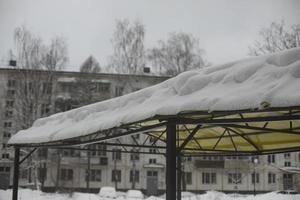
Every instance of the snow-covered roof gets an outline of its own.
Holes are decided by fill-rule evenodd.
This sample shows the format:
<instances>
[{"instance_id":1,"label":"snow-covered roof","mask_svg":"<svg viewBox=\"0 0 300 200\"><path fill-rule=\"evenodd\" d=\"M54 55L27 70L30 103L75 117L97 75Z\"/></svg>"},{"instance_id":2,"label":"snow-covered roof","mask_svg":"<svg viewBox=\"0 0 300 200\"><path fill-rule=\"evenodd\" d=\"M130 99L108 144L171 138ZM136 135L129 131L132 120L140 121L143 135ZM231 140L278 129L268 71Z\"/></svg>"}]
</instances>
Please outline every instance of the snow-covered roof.
<instances>
[{"instance_id":1,"label":"snow-covered roof","mask_svg":"<svg viewBox=\"0 0 300 200\"><path fill-rule=\"evenodd\" d=\"M42 143L62 140L86 135L101 130L105 130L127 124L151 118L158 115L175 115L179 113L191 111L203 111L207 112L218 111L231 111L249 109L260 109L267 104L269 108L300 106L300 48L297 48L270 55L260 56L221 65L213 66L202 69L185 72L175 77L154 86L143 89L130 94L82 107L62 113L55 114L49 117L36 120L31 128L20 131L9 140L10 144Z\"/></svg>"}]
</instances>

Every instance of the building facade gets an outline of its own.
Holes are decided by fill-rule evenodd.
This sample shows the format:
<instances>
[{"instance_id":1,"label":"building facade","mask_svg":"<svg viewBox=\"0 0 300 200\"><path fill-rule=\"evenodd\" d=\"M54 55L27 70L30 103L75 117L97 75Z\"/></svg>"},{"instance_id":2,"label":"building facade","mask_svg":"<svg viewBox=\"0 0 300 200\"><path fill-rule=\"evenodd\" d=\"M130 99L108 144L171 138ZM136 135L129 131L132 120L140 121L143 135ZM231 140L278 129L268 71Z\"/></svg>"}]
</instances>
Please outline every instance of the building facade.
<instances>
[{"instance_id":1,"label":"building facade","mask_svg":"<svg viewBox=\"0 0 300 200\"><path fill-rule=\"evenodd\" d=\"M1 111L0 122L2 128L0 134L0 188L8 188L12 183L13 150L7 146L7 142L12 135L22 128L27 127L21 124L34 114L34 118L44 117L57 112L66 111L83 105L116 97L159 83L168 78L146 75L94 74L74 72L54 72L49 80L49 74L42 72L37 75L30 75L22 86L26 85L24 94L18 91L19 81L24 79L24 71L2 67L0 71L0 92L1 100L0 107ZM163 193L165 186L165 157L159 153L159 149L153 148L142 149L109 145L92 145L93 152L88 153L83 151L54 149L40 149L29 159L21 165L20 176L20 186L26 187L41 186L44 190L51 191L64 189L70 191L76 190L96 192L103 186L113 186L120 190L127 190L133 188L143 190L147 195ZM198 192L209 190L215 190L227 192L242 192L249 193L291 189L300 190L300 176L290 172L289 168L300 168L300 152L273 155L267 155L256 157L244 157L232 156L228 157L212 156L185 157L183 162L184 180L184 188L189 191ZM130 136L111 141L116 144L122 142L129 144L139 142L149 145L156 143L155 139L142 134ZM35 93L34 86L38 86L41 91L35 95L28 97L28 93ZM36 103L25 104L28 100ZM139 151L144 151L148 154L140 154ZM158 141L157 141L157 145L165 145ZM32 115L25 115L28 111ZM120 153L125 149L126 153ZM25 148L23 154L27 153Z\"/></svg>"}]
</instances>

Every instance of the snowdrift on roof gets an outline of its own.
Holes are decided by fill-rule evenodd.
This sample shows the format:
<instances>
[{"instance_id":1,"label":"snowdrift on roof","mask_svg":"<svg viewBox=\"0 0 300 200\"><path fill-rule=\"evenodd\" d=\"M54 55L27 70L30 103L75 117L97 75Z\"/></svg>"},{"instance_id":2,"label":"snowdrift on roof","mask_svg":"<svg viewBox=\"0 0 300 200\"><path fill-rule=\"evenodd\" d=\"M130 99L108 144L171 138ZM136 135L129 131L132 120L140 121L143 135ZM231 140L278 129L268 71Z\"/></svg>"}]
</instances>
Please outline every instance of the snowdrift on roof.
<instances>
[{"instance_id":1,"label":"snowdrift on roof","mask_svg":"<svg viewBox=\"0 0 300 200\"><path fill-rule=\"evenodd\" d=\"M271 107L277 107L300 106L300 48L296 48L274 54L251 58L222 65L209 67L202 69L185 72L160 84L140 90L136 92L116 98L82 107L62 113L55 114L49 117L36 120L31 128L20 131L9 140L9 144L18 144L51 142L86 135L101 130L105 130L122 125L150 118L156 115L175 115L181 112L192 111L223 111L249 109L260 109L265 102Z\"/></svg>"}]
</instances>

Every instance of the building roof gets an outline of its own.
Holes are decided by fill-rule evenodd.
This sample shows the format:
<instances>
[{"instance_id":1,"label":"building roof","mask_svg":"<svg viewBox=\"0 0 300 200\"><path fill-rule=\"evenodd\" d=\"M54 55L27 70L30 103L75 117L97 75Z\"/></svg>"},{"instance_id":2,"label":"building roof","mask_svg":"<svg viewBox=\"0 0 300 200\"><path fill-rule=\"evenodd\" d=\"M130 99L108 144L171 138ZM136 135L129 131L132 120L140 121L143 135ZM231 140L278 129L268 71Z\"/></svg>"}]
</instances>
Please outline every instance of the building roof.
<instances>
[{"instance_id":1,"label":"building roof","mask_svg":"<svg viewBox=\"0 0 300 200\"><path fill-rule=\"evenodd\" d=\"M180 124L185 124L181 136L183 142L194 128L199 127L194 136L201 139L189 142L187 151L197 148L233 151L239 149L243 152L253 152L259 149L263 151L269 149L300 148L300 133L290 134L287 130L296 131L300 126L299 116L300 96L300 48L293 49L269 55L262 56L186 72L156 85L123 96L100 102L62 113L55 114L49 117L36 120L30 129L20 131L9 140L9 144L20 145L30 144L34 145L67 141L118 128L118 132L122 131L130 134L132 129L138 127L148 127L139 131L147 130L149 134L160 139L166 138L160 134L164 129L158 128L160 123L167 119L180 119ZM225 123L234 125L230 129L225 125L211 126ZM113 138L113 133L106 132L106 138ZM258 132L267 132L272 134L263 135ZM250 134L244 137L240 134ZM150 134L149 129L154 130ZM250 143L260 143L255 145Z\"/></svg>"}]
</instances>

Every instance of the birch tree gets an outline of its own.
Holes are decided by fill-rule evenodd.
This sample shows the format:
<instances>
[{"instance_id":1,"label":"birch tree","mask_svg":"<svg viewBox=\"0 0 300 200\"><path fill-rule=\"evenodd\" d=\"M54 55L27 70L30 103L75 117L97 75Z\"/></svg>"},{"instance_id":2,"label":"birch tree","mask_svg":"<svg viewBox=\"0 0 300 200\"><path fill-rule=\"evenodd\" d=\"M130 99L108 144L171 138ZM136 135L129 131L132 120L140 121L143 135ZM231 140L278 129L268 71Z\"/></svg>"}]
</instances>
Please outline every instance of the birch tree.
<instances>
[{"instance_id":1,"label":"birch tree","mask_svg":"<svg viewBox=\"0 0 300 200\"><path fill-rule=\"evenodd\" d=\"M171 75L173 76L185 71L199 68L203 67L207 65L204 60L202 56L204 52L200 47L199 40L192 35L184 32L177 33L171 33L166 41L162 40L158 41L157 46L153 48L148 51L148 58L150 62L151 62L153 66L158 67L158 71L162 74Z\"/></svg>"},{"instance_id":2,"label":"birch tree","mask_svg":"<svg viewBox=\"0 0 300 200\"><path fill-rule=\"evenodd\" d=\"M16 130L25 129L31 126L34 121L39 118L45 116L50 115L54 109L53 108L53 100L56 82L55 79L55 72L63 69L68 59L67 50L67 45L65 39L60 37L56 37L52 38L49 45L46 45L40 37L35 35L24 26L15 28L14 37L17 63L15 76L11 77L15 82L14 103L13 107L14 111L15 122L19 122L16 125ZM37 174L37 167L40 163L40 159L36 159L37 155L32 155L28 160L32 162L28 170L33 172L34 182L36 186L38 185Z\"/></svg>"},{"instance_id":3,"label":"birch tree","mask_svg":"<svg viewBox=\"0 0 300 200\"><path fill-rule=\"evenodd\" d=\"M300 47L300 24L295 24L289 27L285 27L287 26L283 20L279 22L272 22L269 27L264 28L260 30L259 35L259 40L256 40L253 45L249 46L249 51L250 55L252 55L256 56L265 54L270 53L272 53L288 49L298 47Z\"/></svg>"},{"instance_id":4,"label":"birch tree","mask_svg":"<svg viewBox=\"0 0 300 200\"><path fill-rule=\"evenodd\" d=\"M110 58L109 67L113 69L116 72L120 73L133 74L137 74L142 72L145 65L145 51L144 46L145 30L144 25L137 21L132 23L127 19L123 20L118 20L116 23L116 27L111 41L113 46L114 52Z\"/></svg>"}]
</instances>

